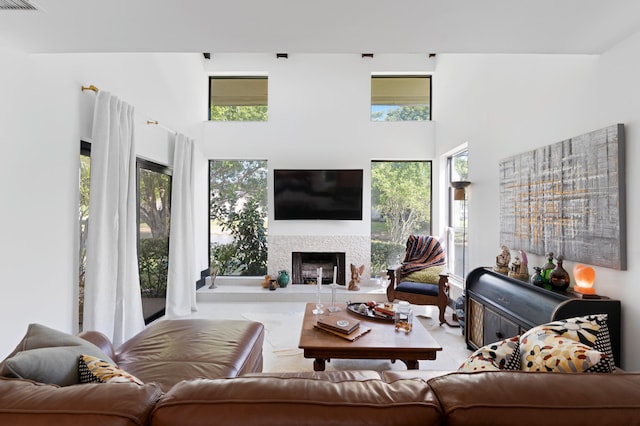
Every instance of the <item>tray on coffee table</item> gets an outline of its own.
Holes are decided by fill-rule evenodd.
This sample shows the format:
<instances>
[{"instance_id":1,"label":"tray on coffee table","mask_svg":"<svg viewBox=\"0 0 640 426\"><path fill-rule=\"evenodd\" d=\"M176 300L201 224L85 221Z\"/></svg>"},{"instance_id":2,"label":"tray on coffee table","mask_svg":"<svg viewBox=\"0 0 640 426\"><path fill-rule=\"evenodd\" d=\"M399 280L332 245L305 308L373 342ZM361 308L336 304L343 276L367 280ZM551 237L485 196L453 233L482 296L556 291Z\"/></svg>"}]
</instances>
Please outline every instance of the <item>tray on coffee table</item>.
<instances>
[{"instance_id":1,"label":"tray on coffee table","mask_svg":"<svg viewBox=\"0 0 640 426\"><path fill-rule=\"evenodd\" d=\"M353 314L373 320L377 320L387 322L393 322L394 320L393 316L387 317L377 316L374 312L374 308L366 306L366 303L358 302L353 303L347 303L347 311ZM360 310L360 305L365 305L366 309L363 311ZM375 306L384 306L384 303L379 303Z\"/></svg>"}]
</instances>

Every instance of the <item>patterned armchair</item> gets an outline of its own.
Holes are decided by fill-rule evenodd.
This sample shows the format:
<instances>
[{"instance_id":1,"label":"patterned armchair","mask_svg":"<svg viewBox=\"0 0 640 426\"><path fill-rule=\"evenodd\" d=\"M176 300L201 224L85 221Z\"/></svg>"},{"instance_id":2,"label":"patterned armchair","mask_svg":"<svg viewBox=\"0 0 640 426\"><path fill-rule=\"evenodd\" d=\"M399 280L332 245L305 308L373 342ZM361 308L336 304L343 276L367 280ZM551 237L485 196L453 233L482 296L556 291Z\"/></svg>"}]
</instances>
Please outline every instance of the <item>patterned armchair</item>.
<instances>
[{"instance_id":1,"label":"patterned armchair","mask_svg":"<svg viewBox=\"0 0 640 426\"><path fill-rule=\"evenodd\" d=\"M422 236L410 235L407 241L405 257L400 267L396 269L388 269L387 273L390 282L387 288L387 297L389 301L400 300L419 305L433 305L439 307L439 317L440 325L447 322L445 318L445 313L449 298L449 291L448 274L445 270L446 256L444 249L437 239L431 236Z\"/></svg>"}]
</instances>

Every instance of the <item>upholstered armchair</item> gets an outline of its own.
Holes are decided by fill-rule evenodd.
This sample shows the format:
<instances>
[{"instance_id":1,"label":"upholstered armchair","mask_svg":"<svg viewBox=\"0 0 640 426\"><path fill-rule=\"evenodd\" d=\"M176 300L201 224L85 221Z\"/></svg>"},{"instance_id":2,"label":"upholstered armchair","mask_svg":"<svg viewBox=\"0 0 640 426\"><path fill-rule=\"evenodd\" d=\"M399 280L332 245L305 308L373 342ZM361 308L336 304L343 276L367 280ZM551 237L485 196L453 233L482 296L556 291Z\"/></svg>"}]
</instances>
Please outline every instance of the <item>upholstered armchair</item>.
<instances>
[{"instance_id":1,"label":"upholstered armchair","mask_svg":"<svg viewBox=\"0 0 640 426\"><path fill-rule=\"evenodd\" d=\"M442 246L436 238L429 236L422 236L410 235L407 241L405 257L400 267L388 269L387 274L390 282L387 288L387 297L389 301L400 300L419 305L433 305L438 307L440 326L444 323L450 325L445 318L445 313L449 298L449 291L448 274L445 269L446 255Z\"/></svg>"}]
</instances>

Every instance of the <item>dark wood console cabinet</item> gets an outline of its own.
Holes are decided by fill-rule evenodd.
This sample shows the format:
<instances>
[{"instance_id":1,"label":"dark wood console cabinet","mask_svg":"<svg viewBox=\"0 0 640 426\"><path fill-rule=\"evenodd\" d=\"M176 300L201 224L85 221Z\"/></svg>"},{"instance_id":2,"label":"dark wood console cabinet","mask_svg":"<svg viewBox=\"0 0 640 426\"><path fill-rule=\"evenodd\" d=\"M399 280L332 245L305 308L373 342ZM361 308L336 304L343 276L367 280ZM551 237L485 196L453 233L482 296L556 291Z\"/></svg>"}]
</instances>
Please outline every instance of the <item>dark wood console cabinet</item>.
<instances>
[{"instance_id":1,"label":"dark wood console cabinet","mask_svg":"<svg viewBox=\"0 0 640 426\"><path fill-rule=\"evenodd\" d=\"M485 345L520 334L535 326L556 320L569 318L582 315L608 313L608 326L616 366L621 366L621 305L619 301L606 298L594 299L584 299L576 296L569 292L558 292L546 290L525 282L507 277L488 268L477 268L469 273L466 280L465 315L465 337L468 349L475 350Z\"/></svg>"}]
</instances>

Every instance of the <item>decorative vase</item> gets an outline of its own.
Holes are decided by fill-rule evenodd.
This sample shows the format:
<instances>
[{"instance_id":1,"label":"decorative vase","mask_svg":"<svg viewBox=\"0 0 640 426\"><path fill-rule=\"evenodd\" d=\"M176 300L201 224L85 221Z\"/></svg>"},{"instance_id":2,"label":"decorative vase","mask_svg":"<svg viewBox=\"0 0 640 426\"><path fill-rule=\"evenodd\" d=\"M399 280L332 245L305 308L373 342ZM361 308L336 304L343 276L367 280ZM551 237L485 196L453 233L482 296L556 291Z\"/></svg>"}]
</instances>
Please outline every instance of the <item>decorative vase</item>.
<instances>
[{"instance_id":1,"label":"decorative vase","mask_svg":"<svg viewBox=\"0 0 640 426\"><path fill-rule=\"evenodd\" d=\"M278 285L283 288L287 286L290 282L290 278L288 272L285 270L281 270L278 275L277 280Z\"/></svg>"},{"instance_id":2,"label":"decorative vase","mask_svg":"<svg viewBox=\"0 0 640 426\"><path fill-rule=\"evenodd\" d=\"M570 281L570 277L567 271L562 267L563 261L563 256L557 256L557 265L555 269L550 273L549 277L550 283L554 289L559 290L565 290L569 287Z\"/></svg>"},{"instance_id":3,"label":"decorative vase","mask_svg":"<svg viewBox=\"0 0 640 426\"><path fill-rule=\"evenodd\" d=\"M267 288L269 288L271 281L272 280L270 275L266 275L262 283L262 287L266 289Z\"/></svg>"},{"instance_id":4,"label":"decorative vase","mask_svg":"<svg viewBox=\"0 0 640 426\"><path fill-rule=\"evenodd\" d=\"M550 276L551 272L555 269L556 265L553 262L553 253L551 252L547 254L547 262L542 268L542 273L541 271L542 279L543 277L545 283L550 283Z\"/></svg>"},{"instance_id":5,"label":"decorative vase","mask_svg":"<svg viewBox=\"0 0 640 426\"><path fill-rule=\"evenodd\" d=\"M543 287L545 281L541 273L542 269L536 266L532 268L535 270L535 274L531 277L531 284L532 284L539 287Z\"/></svg>"}]
</instances>

